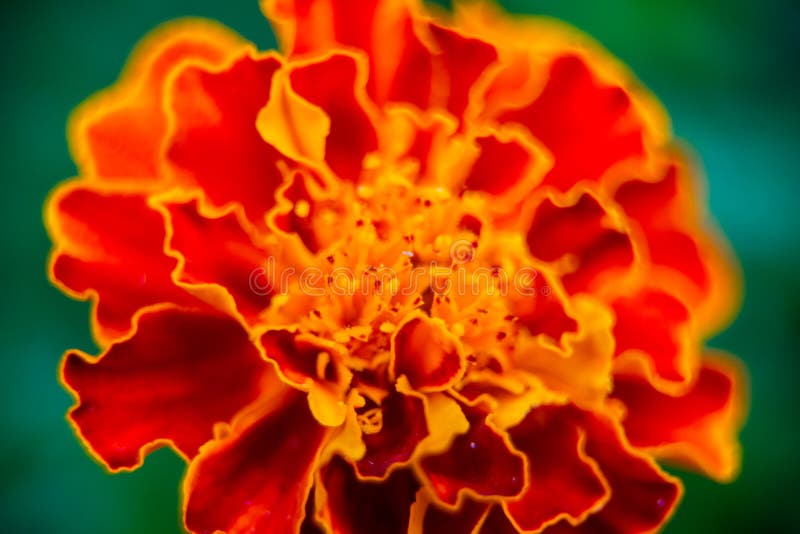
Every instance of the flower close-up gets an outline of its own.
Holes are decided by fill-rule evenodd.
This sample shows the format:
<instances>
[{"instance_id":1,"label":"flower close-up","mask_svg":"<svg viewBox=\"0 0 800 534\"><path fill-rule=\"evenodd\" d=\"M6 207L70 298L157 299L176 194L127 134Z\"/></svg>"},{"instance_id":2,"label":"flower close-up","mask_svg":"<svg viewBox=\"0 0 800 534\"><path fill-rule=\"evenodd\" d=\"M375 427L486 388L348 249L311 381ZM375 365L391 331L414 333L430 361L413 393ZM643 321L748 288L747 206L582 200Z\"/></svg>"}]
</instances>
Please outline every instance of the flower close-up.
<instances>
[{"instance_id":1,"label":"flower close-up","mask_svg":"<svg viewBox=\"0 0 800 534\"><path fill-rule=\"evenodd\" d=\"M450 12L407 0L262 0L261 9L278 37L279 51L262 51L224 26L196 18L167 23L139 43L117 82L80 105L69 120L69 141L78 176L57 186L44 207L52 248L48 275L70 297L91 301L91 329L100 352L66 351L59 378L75 400L67 418L90 455L111 472L135 470L155 448L170 447L187 463L181 491L183 526L191 533L634 533L659 531L670 520L684 492L674 467L725 482L737 477L740 461L738 434L747 411L745 374L736 359L705 344L733 318L740 304L741 282L737 262L706 211L704 180L692 152L674 138L666 111L624 66L590 38L553 18L509 15L489 3L457 2Z\"/></svg>"}]
</instances>

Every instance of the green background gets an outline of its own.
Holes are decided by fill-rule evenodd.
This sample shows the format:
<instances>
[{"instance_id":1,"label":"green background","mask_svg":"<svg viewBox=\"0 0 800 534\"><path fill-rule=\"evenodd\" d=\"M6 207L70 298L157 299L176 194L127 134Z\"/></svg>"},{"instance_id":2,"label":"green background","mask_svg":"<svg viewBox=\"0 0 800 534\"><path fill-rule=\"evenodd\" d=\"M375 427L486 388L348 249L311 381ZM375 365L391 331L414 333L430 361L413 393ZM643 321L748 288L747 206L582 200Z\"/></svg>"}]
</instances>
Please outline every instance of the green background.
<instances>
[{"instance_id":1,"label":"green background","mask_svg":"<svg viewBox=\"0 0 800 534\"><path fill-rule=\"evenodd\" d=\"M734 324L710 343L738 354L750 367L752 398L750 418L742 434L745 452L743 473L735 484L721 485L686 474L687 496L667 532L797 532L799 370L800 342L800 285L796 274L800 252L798 205L800 198L797 153L800 148L798 85L800 42L800 4L795 1L651 0L507 1L505 5L513 11L550 14L578 25L623 59L669 109L677 135L689 141L701 155L708 175L711 209L741 259L746 279L745 305ZM3 285L0 330L0 412L2 419L0 450L0 531L15 533L143 533L178 531L178 487L183 465L167 451L158 451L136 473L108 476L82 450L62 417L72 401L55 380L60 353L71 346L94 352L88 332L88 305L67 299L45 281L45 263L49 245L41 220L41 206L49 189L75 172L67 151L64 132L68 111L93 92L113 82L135 41L160 22L184 15L207 16L229 25L264 48L273 47L273 37L254 0L224 2L207 0L4 1L1 7L2 69L2 109L1 279Z\"/></svg>"}]
</instances>

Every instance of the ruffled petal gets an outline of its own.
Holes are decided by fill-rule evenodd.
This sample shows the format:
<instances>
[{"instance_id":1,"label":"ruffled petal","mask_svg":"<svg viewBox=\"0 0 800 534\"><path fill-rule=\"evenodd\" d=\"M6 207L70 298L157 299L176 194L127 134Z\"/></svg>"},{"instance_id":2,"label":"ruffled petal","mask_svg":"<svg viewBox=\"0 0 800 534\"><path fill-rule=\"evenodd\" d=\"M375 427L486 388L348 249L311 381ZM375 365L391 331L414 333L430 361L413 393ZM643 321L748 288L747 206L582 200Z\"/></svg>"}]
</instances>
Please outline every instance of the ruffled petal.
<instances>
[{"instance_id":1,"label":"ruffled petal","mask_svg":"<svg viewBox=\"0 0 800 534\"><path fill-rule=\"evenodd\" d=\"M614 165L632 158L641 158L644 154L644 122L634 113L628 93L622 87L600 81L583 58L573 55L564 55L553 60L543 89L528 106L499 115L499 122L515 122L523 125L553 153L555 161L553 168L544 180L544 184L551 185L562 191L567 191L580 181L596 182Z\"/></svg>"},{"instance_id":2,"label":"ruffled petal","mask_svg":"<svg viewBox=\"0 0 800 534\"><path fill-rule=\"evenodd\" d=\"M339 457L334 457L329 464L321 469L319 473L315 498L318 509L317 516L319 521L330 528L332 532L344 534L406 534L408 530L410 509L419 486L409 470L396 470L386 480L379 482L359 479L353 467Z\"/></svg>"},{"instance_id":3,"label":"ruffled petal","mask_svg":"<svg viewBox=\"0 0 800 534\"><path fill-rule=\"evenodd\" d=\"M321 424L334 427L343 424L347 411L347 406L345 402L345 394L353 375L342 363L343 353L335 344L314 337L310 335L296 334L288 330L269 330L260 337L260 344L269 360L275 362L282 376L286 382L307 392L309 405L312 413Z\"/></svg>"},{"instance_id":4,"label":"ruffled petal","mask_svg":"<svg viewBox=\"0 0 800 534\"><path fill-rule=\"evenodd\" d=\"M382 478L393 468L407 463L421 441L429 435L423 402L420 398L409 396L393 391L383 401L380 406L363 410L360 416L363 433L362 438L366 448L365 454L355 465L360 477L371 477Z\"/></svg>"},{"instance_id":5,"label":"ruffled petal","mask_svg":"<svg viewBox=\"0 0 800 534\"><path fill-rule=\"evenodd\" d=\"M390 362L390 373L396 377L405 376L412 388L421 391L441 391L452 387L466 369L466 359L458 339L449 332L441 321L429 318L423 314L413 314L397 329L392 338L392 358Z\"/></svg>"},{"instance_id":6,"label":"ruffled petal","mask_svg":"<svg viewBox=\"0 0 800 534\"><path fill-rule=\"evenodd\" d=\"M695 382L685 394L674 396L657 391L643 377L632 375L616 376L613 397L618 399L627 407L623 424L627 435L633 445L650 449L659 457L698 469L717 479L725 481L734 477L738 471L740 459L740 450L735 436L742 424L744 399L742 373L730 359L706 357Z\"/></svg>"},{"instance_id":7,"label":"ruffled petal","mask_svg":"<svg viewBox=\"0 0 800 534\"><path fill-rule=\"evenodd\" d=\"M95 333L102 345L126 333L130 329L132 317L136 311L149 305L165 302L180 304L196 303L195 299L174 284L171 275L177 261L164 253L165 228L163 220L157 211L150 208L145 195L121 190L94 190L84 187L80 181L62 186L55 194L46 216L49 231L58 245L51 258L51 275L55 282L77 297L85 298L91 295L95 298L94 323Z\"/></svg>"},{"instance_id":8,"label":"ruffled petal","mask_svg":"<svg viewBox=\"0 0 800 534\"><path fill-rule=\"evenodd\" d=\"M476 410L471 410L466 413L471 427L466 433L456 436L448 450L441 454L426 456L419 461L420 472L429 483L429 487L440 501L451 507L456 506L466 494L481 497L513 497L521 493L527 481L526 457L514 448L503 434L488 423L484 415Z\"/></svg>"},{"instance_id":9,"label":"ruffled petal","mask_svg":"<svg viewBox=\"0 0 800 534\"><path fill-rule=\"evenodd\" d=\"M228 29L210 22L190 19L166 24L144 39L132 54L127 66L115 85L89 100L76 110L70 120L69 135L73 156L82 175L104 179L134 181L139 184L146 180L156 180L162 177L162 146L167 130L167 118L162 105L168 78L179 67L188 63L216 67L244 47L244 41Z\"/></svg>"},{"instance_id":10,"label":"ruffled petal","mask_svg":"<svg viewBox=\"0 0 800 534\"><path fill-rule=\"evenodd\" d=\"M546 406L533 409L522 422L509 431L513 444L527 456L530 481L520 500L506 503L506 509L516 525L523 531L537 531L561 519L579 523L590 513L602 507L610 496L610 490L596 462L586 455L586 433L572 421L562 416L563 408L556 406Z\"/></svg>"},{"instance_id":11,"label":"ruffled petal","mask_svg":"<svg viewBox=\"0 0 800 534\"><path fill-rule=\"evenodd\" d=\"M538 170L543 160L549 165L546 157L529 141L524 140L517 136L509 136L492 133L474 139L479 149L479 154L463 184L466 189L485 192L494 196L500 196L508 206L512 207L526 197L542 177Z\"/></svg>"},{"instance_id":12,"label":"ruffled petal","mask_svg":"<svg viewBox=\"0 0 800 534\"><path fill-rule=\"evenodd\" d=\"M202 534L223 531L229 534L269 534L277 532L296 532L303 521L306 501L313 483L313 476L327 431L314 420L302 395L292 391L274 406L257 406L237 420L228 435L206 446L191 464L184 483L184 519L188 531Z\"/></svg>"},{"instance_id":13,"label":"ruffled petal","mask_svg":"<svg viewBox=\"0 0 800 534\"><path fill-rule=\"evenodd\" d=\"M489 504L469 499L465 499L461 506L456 510L449 510L438 506L435 500L424 489L419 492L411 513L411 522L409 533L418 534L429 533L472 534L485 520L491 506Z\"/></svg>"},{"instance_id":14,"label":"ruffled petal","mask_svg":"<svg viewBox=\"0 0 800 534\"><path fill-rule=\"evenodd\" d=\"M197 200L183 203L170 203L165 206L170 232L169 247L181 256L179 280L190 286L217 285L224 289L233 299L239 312L252 323L269 303L275 282L275 272L270 272L269 267L275 268L274 261L270 262L268 251L255 243L253 238L242 225L234 212L212 217L201 214Z\"/></svg>"},{"instance_id":15,"label":"ruffled petal","mask_svg":"<svg viewBox=\"0 0 800 534\"><path fill-rule=\"evenodd\" d=\"M654 289L644 289L633 295L616 299L610 304L616 316L616 321L613 332L616 340L615 357L642 357L646 359L647 365L661 379L674 384L680 384L689 379L694 370L693 363L697 356L688 345L689 313L683 303L663 291Z\"/></svg>"},{"instance_id":16,"label":"ruffled petal","mask_svg":"<svg viewBox=\"0 0 800 534\"><path fill-rule=\"evenodd\" d=\"M527 244L532 254L538 258L550 262L561 260L566 263L563 283L568 292L573 293L590 290L593 285L630 266L634 260L633 246L630 238L626 232L613 227L607 211L599 201L588 193L580 196L573 202L563 206L547 197L537 208L527 232Z\"/></svg>"},{"instance_id":17,"label":"ruffled petal","mask_svg":"<svg viewBox=\"0 0 800 534\"><path fill-rule=\"evenodd\" d=\"M256 117L269 100L273 75L281 66L281 61L271 55L255 58L248 54L220 71L196 66L185 68L173 82L168 104L174 118L174 125L168 145L167 156L178 172L181 179L202 191L208 201L218 208L233 203L241 204L252 223L263 227L265 212L275 204L274 193L283 180L279 164L289 159L263 140L256 127Z\"/></svg>"},{"instance_id":18,"label":"ruffled petal","mask_svg":"<svg viewBox=\"0 0 800 534\"><path fill-rule=\"evenodd\" d=\"M193 457L201 445L213 437L212 428L215 423L228 421L242 408L257 397L268 369L243 328L231 319L207 313L168 308L152 310L141 315L130 338L114 343L99 358L94 359L78 351L68 352L62 366L62 380L76 395L79 401L68 416L96 456L112 470L137 467L146 452L164 443L171 443L186 456Z\"/></svg>"},{"instance_id":19,"label":"ruffled petal","mask_svg":"<svg viewBox=\"0 0 800 534\"><path fill-rule=\"evenodd\" d=\"M377 149L377 134L365 107L366 96L363 92L366 81L366 67L362 66L358 56L342 53L334 53L321 60L293 67L289 76L292 89L304 99L324 111L329 120L329 130L326 137L325 148L325 160L332 171L340 178L347 181L357 182L362 172L364 156Z\"/></svg>"}]
</instances>

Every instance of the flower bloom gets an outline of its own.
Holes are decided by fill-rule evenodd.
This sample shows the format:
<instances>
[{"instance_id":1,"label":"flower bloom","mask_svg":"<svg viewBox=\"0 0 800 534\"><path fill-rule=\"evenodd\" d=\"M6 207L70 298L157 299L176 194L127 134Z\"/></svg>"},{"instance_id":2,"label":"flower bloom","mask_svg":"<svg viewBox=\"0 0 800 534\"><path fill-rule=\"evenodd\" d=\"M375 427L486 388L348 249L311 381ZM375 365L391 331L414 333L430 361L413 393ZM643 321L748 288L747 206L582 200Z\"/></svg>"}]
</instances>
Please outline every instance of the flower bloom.
<instances>
[{"instance_id":1,"label":"flower bloom","mask_svg":"<svg viewBox=\"0 0 800 534\"><path fill-rule=\"evenodd\" d=\"M703 341L729 319L737 303L738 275L729 254L705 219L696 171L672 138L662 108L621 66L587 38L551 20L508 17L485 5L458 6L454 14L430 16L413 0L264 0L262 8L276 29L283 53L258 51L235 34L208 22L189 20L168 25L143 41L118 82L77 109L70 125L70 141L80 177L58 187L47 204L46 219L53 243L50 278L70 296L92 299L92 329L103 354L66 353L61 380L77 398L68 418L92 455L111 471L135 469L154 448L169 445L189 463L183 489L184 526L193 533L298 532L374 533L637 532L657 530L671 515L682 493L680 481L660 468L663 460L724 480L734 477L740 457L735 437L743 418L742 382L735 363L703 349Z\"/></svg>"}]
</instances>

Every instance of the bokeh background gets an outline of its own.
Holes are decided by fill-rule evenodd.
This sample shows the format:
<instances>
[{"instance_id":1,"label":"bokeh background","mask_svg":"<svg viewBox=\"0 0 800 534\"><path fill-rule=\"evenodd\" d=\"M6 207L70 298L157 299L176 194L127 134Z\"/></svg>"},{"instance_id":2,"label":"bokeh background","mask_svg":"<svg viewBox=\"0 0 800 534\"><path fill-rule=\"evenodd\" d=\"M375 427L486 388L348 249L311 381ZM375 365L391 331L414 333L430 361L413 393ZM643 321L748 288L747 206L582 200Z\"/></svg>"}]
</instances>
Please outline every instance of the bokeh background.
<instances>
[{"instance_id":1,"label":"bokeh background","mask_svg":"<svg viewBox=\"0 0 800 534\"><path fill-rule=\"evenodd\" d=\"M742 474L734 484L721 485L686 474L687 494L667 533L796 532L800 466L798 411L800 404L800 181L798 159L800 148L800 4L795 0L738 1L734 0L505 0L510 11L545 14L567 20L592 35L627 63L668 107L678 136L688 141L701 156L708 176L711 210L741 259L746 279L744 306L734 324L708 344L737 353L750 368L752 401L750 417L742 434L745 455ZM4 0L0 8L2 156L0 297L0 532L110 534L179 532L178 489L183 466L168 450L156 451L136 473L109 476L82 451L63 417L72 400L58 385L55 371L62 352L71 346L94 352L88 329L88 304L71 301L47 284L44 270L49 243L41 221L41 205L52 186L75 173L65 142L65 125L69 111L93 92L113 82L136 40L162 21L186 15L212 17L232 27L265 49L275 44L255 0L239 0L41 1Z\"/></svg>"}]
</instances>

